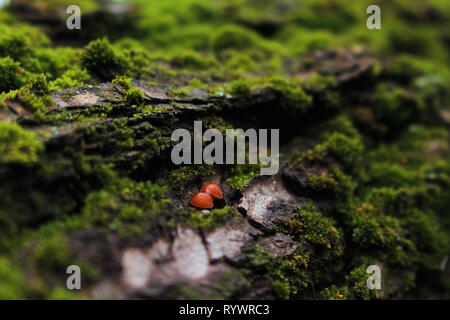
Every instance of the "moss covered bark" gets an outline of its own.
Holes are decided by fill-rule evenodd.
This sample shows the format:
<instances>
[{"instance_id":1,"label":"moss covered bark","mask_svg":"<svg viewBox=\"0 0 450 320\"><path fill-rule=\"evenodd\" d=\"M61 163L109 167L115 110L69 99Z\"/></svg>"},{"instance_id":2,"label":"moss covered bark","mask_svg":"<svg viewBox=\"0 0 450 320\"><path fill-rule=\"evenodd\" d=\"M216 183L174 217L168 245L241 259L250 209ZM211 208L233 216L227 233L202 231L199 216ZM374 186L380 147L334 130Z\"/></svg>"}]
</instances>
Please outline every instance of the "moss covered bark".
<instances>
[{"instance_id":1,"label":"moss covered bark","mask_svg":"<svg viewBox=\"0 0 450 320\"><path fill-rule=\"evenodd\" d=\"M153 3L134 1L119 14L111 14L109 31L87 27L72 46L60 46L73 38L62 30L49 28L48 14L58 26L58 7L40 6L38 1L29 2L46 23L28 21L15 4L0 13L0 125L0 298L94 298L93 289L105 279L114 279L123 290L121 254L129 248L149 249L167 240L176 248L177 239L193 230L192 241L205 245L211 265L218 266L207 280L207 289L194 281L158 287L157 294L124 290L121 297L326 299L449 298L450 278L446 263L450 248L449 80L448 27L449 11L445 1L426 1L420 5L393 0L382 9L390 12L379 32L360 31L365 22L366 2L340 1L282 1L284 5L270 1L256 7L252 1L175 1ZM259 165L228 165L174 166L170 160L171 132L178 127L193 130L193 120L201 120L206 128L280 128L282 153L279 180L297 203L274 202L270 228L262 227L239 204L251 186L267 183L258 175ZM189 197L204 181L215 180L225 189L225 201L205 215L188 206ZM249 236L237 257L216 258L209 236L227 227L227 235L243 228ZM71 264L81 265L86 282L80 294L65 290L65 268ZM367 265L379 264L383 271L382 291L366 289ZM276 255L270 244L278 239L290 239L295 250ZM87 23L94 27L99 8L89 4ZM120 26L131 20L126 38ZM421 25L414 34L407 26L412 23Z\"/></svg>"}]
</instances>

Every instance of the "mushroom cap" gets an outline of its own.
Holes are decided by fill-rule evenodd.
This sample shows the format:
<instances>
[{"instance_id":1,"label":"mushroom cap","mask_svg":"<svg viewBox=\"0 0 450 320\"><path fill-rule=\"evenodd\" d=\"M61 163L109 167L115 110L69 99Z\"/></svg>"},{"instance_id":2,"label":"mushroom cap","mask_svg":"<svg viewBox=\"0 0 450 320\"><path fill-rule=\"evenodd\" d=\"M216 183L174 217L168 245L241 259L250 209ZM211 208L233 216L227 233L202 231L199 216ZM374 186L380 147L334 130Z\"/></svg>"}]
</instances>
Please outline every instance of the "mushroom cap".
<instances>
[{"instance_id":1,"label":"mushroom cap","mask_svg":"<svg viewBox=\"0 0 450 320\"><path fill-rule=\"evenodd\" d=\"M209 209L213 207L213 200L212 196L207 193L203 192L197 192L192 196L191 201L191 205L199 209Z\"/></svg>"},{"instance_id":2,"label":"mushroom cap","mask_svg":"<svg viewBox=\"0 0 450 320\"><path fill-rule=\"evenodd\" d=\"M218 184L214 183L208 183L203 186L200 191L203 192L210 194L213 198L218 199L222 199L223 195L222 189L221 188Z\"/></svg>"}]
</instances>

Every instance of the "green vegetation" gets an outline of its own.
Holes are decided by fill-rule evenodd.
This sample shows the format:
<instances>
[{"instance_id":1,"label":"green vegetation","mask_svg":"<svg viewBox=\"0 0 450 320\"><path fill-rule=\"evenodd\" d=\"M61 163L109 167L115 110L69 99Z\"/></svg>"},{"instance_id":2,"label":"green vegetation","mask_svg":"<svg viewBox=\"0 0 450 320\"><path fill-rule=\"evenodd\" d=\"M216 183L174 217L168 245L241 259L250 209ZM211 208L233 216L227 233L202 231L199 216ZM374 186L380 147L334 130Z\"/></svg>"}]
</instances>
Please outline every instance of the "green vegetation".
<instances>
[{"instance_id":1,"label":"green vegetation","mask_svg":"<svg viewBox=\"0 0 450 320\"><path fill-rule=\"evenodd\" d=\"M186 225L193 228L202 230L207 231L214 229L216 227L221 225L232 217L237 215L236 209L227 207L220 209L215 209L210 211L206 213L202 213L198 212L192 213L186 222Z\"/></svg>"},{"instance_id":2,"label":"green vegetation","mask_svg":"<svg viewBox=\"0 0 450 320\"><path fill-rule=\"evenodd\" d=\"M97 225L108 229L124 237L142 234L147 232L147 228L159 220L158 216L164 207L168 205L168 201L163 199L164 193L164 188L149 182L143 183L139 183L126 179L115 178L105 188L99 191L91 193L86 197L86 203L82 211L85 221L93 225Z\"/></svg>"},{"instance_id":3,"label":"green vegetation","mask_svg":"<svg viewBox=\"0 0 450 320\"><path fill-rule=\"evenodd\" d=\"M83 50L81 54L81 60L82 66L86 68L90 73L92 75L100 77L103 80L112 80L114 74L121 74L126 72L126 60L121 55L116 53L114 49L106 38L103 38L89 43Z\"/></svg>"},{"instance_id":4,"label":"green vegetation","mask_svg":"<svg viewBox=\"0 0 450 320\"><path fill-rule=\"evenodd\" d=\"M5 300L8 299L23 299L25 296L26 285L25 280L22 274L10 264L9 260L1 256L0 261L0 298Z\"/></svg>"},{"instance_id":5,"label":"green vegetation","mask_svg":"<svg viewBox=\"0 0 450 320\"><path fill-rule=\"evenodd\" d=\"M281 228L282 231L295 236L303 238L312 244L322 246L330 249L336 246L339 240L339 233L333 225L330 219L325 218L310 205L304 208L300 207L295 207L292 213L293 217L284 222Z\"/></svg>"},{"instance_id":6,"label":"green vegetation","mask_svg":"<svg viewBox=\"0 0 450 320\"><path fill-rule=\"evenodd\" d=\"M24 76L25 71L20 68L20 64L16 62L9 57L0 59L0 91L4 92L9 90L18 89L24 82Z\"/></svg>"},{"instance_id":7,"label":"green vegetation","mask_svg":"<svg viewBox=\"0 0 450 320\"><path fill-rule=\"evenodd\" d=\"M91 233L114 237L122 244L141 244L174 234L178 225L188 226L202 235L241 215L234 208L243 191L259 174L261 165L214 165L174 166L170 161L171 133L174 128L192 126L192 120L202 120L206 128L230 129L251 125L256 128L280 127L282 155L279 174L291 173L302 203L280 209L284 217L275 223L275 231L301 243L290 255L277 257L255 244L245 250L245 257L219 279L207 298L247 298L251 289L270 284L270 297L282 299L322 299L437 298L448 297L450 286L448 270L440 271L450 252L450 194L449 133L450 109L449 27L450 12L447 0L406 1L398 0L378 4L382 7L382 30L366 30L366 8L373 1L327 0L232 1L188 0L129 0L121 13L110 15L108 25L86 25L78 38L64 33L55 22L52 27L38 26L6 8L0 11L0 280L0 298L77 299L85 297L64 290L65 266L75 263L83 266L89 284L102 276L102 263L82 259L74 244L80 235ZM183 197L202 181L214 175L232 193L223 205L205 213L190 208ZM358 79L341 79L335 64L321 63L329 50L350 48L375 61ZM107 81L107 97L97 104L80 107L70 105L71 99L81 92L100 89ZM55 16L58 9L71 3L65 0L41 1L27 1L38 17ZM365 284L367 265L381 264L383 272L383 291L368 290ZM205 298L205 293L187 285L170 288L167 297ZM83 14L90 15L101 7L98 1L82 0ZM207 110L196 109L198 95L212 98ZM143 94L142 84L154 89L164 103ZM66 107L54 109L54 98L61 91ZM178 106L189 108L188 121L180 116ZM259 105L260 98L268 96L268 103ZM325 50L310 57L313 50ZM255 241L274 234L265 233Z\"/></svg>"},{"instance_id":8,"label":"green vegetation","mask_svg":"<svg viewBox=\"0 0 450 320\"><path fill-rule=\"evenodd\" d=\"M4 163L13 162L28 164L38 161L38 153L44 150L43 144L39 140L34 133L25 130L15 123L0 123L0 162Z\"/></svg>"}]
</instances>

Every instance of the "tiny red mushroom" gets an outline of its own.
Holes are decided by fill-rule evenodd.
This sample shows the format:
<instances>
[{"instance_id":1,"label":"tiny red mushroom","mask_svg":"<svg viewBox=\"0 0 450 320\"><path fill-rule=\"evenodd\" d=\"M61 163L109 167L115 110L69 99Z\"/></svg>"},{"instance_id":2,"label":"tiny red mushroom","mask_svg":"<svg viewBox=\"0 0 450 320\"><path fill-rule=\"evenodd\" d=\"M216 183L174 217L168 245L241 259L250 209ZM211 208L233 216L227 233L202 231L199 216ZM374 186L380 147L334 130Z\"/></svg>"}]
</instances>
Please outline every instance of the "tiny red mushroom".
<instances>
[{"instance_id":1,"label":"tiny red mushroom","mask_svg":"<svg viewBox=\"0 0 450 320\"><path fill-rule=\"evenodd\" d=\"M210 194L214 199L222 199L223 195L222 189L221 188L218 184L214 183L208 183L202 187L200 191L203 192Z\"/></svg>"},{"instance_id":2,"label":"tiny red mushroom","mask_svg":"<svg viewBox=\"0 0 450 320\"><path fill-rule=\"evenodd\" d=\"M209 209L213 207L213 200L212 196L207 193L203 192L197 192L199 193L195 193L191 199L191 205L199 209Z\"/></svg>"}]
</instances>

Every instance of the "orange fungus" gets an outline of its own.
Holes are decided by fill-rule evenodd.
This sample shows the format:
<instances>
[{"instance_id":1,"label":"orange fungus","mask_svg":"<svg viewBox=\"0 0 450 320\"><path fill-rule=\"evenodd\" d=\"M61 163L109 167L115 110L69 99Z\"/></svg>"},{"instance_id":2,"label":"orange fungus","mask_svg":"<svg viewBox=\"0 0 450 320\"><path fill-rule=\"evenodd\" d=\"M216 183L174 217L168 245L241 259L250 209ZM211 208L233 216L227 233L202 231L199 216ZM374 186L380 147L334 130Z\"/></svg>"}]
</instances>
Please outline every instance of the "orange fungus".
<instances>
[{"instance_id":1,"label":"orange fungus","mask_svg":"<svg viewBox=\"0 0 450 320\"><path fill-rule=\"evenodd\" d=\"M200 191L203 192L210 194L213 198L218 199L222 199L223 195L222 189L221 188L218 184L214 183L207 183L209 184L205 184Z\"/></svg>"},{"instance_id":2,"label":"orange fungus","mask_svg":"<svg viewBox=\"0 0 450 320\"><path fill-rule=\"evenodd\" d=\"M194 194L192 198L191 199L191 205L199 209L209 209L213 207L213 200L212 196L207 193L203 192L199 192L195 194Z\"/></svg>"}]
</instances>

